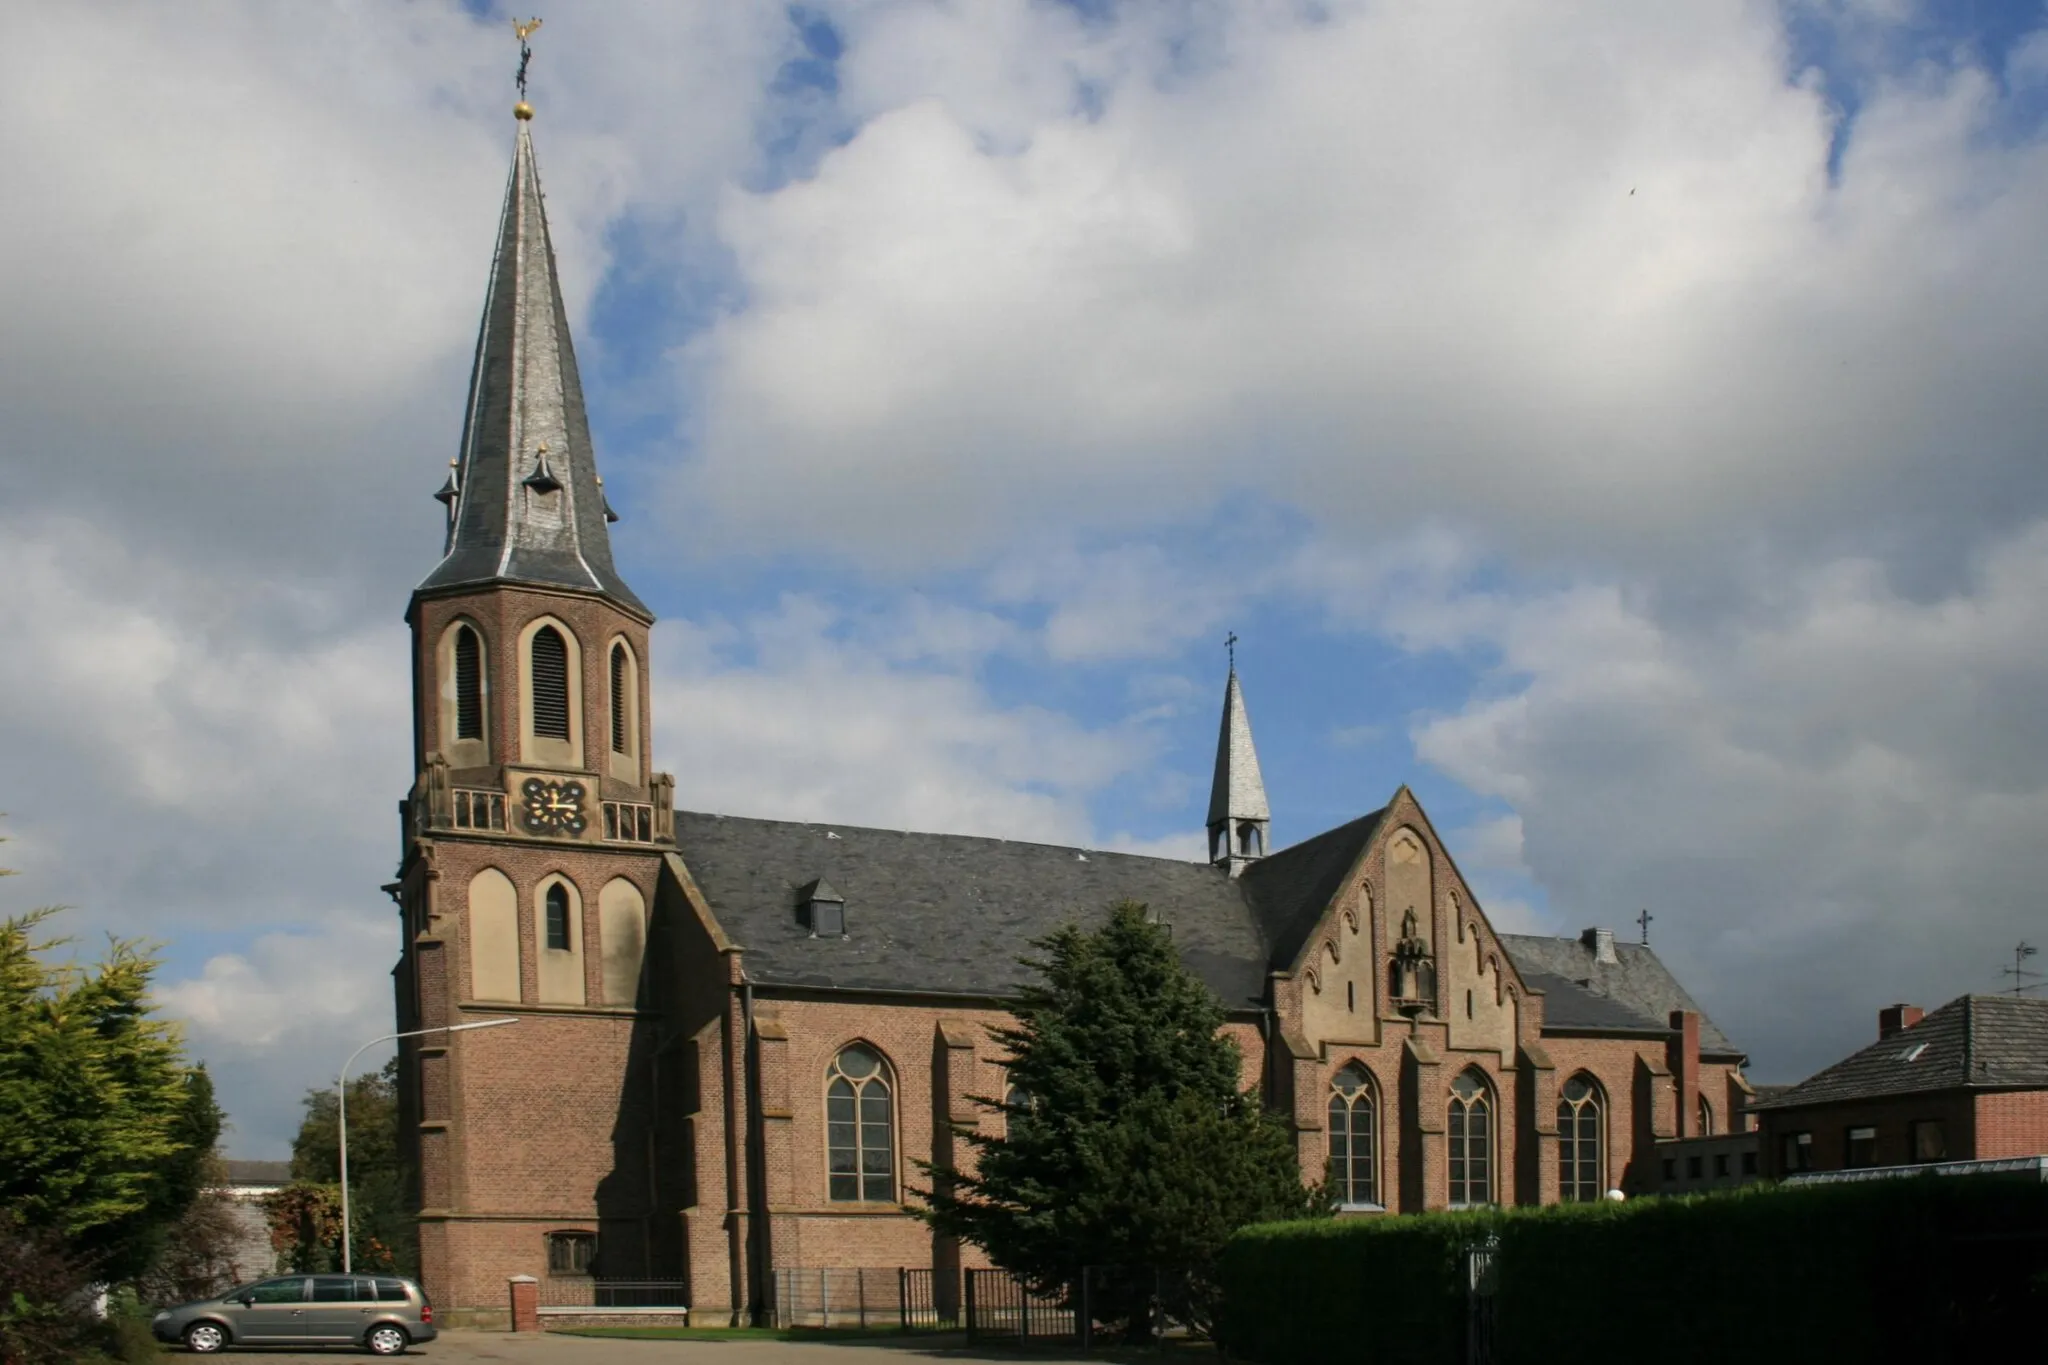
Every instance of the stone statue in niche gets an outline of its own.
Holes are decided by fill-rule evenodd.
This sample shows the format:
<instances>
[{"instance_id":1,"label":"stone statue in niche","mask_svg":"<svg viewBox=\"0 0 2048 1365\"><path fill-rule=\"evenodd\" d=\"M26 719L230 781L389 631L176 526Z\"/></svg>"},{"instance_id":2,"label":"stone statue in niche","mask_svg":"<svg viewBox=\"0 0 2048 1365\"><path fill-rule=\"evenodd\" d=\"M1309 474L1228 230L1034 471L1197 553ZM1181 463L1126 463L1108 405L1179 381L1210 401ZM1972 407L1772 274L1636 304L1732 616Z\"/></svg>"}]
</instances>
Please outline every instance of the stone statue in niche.
<instances>
[{"instance_id":1,"label":"stone statue in niche","mask_svg":"<svg viewBox=\"0 0 2048 1365\"><path fill-rule=\"evenodd\" d=\"M1390 968L1390 994L1397 1008L1411 1016L1427 1011L1435 998L1436 982L1433 955L1429 942L1420 932L1416 908L1411 905L1403 912L1401 936L1394 948Z\"/></svg>"}]
</instances>

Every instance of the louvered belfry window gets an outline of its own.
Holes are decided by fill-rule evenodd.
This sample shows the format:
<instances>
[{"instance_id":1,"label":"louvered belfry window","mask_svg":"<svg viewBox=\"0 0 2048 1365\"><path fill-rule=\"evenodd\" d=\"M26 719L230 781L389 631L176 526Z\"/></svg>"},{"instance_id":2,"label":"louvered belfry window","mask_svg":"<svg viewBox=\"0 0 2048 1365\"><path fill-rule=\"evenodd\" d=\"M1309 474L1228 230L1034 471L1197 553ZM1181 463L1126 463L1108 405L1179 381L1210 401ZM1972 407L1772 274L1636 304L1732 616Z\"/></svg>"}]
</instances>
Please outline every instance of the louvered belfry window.
<instances>
[{"instance_id":1,"label":"louvered belfry window","mask_svg":"<svg viewBox=\"0 0 2048 1365\"><path fill-rule=\"evenodd\" d=\"M628 703L628 675L629 661L626 649L621 643L613 647L610 657L611 737L613 751L622 754L630 753Z\"/></svg>"},{"instance_id":2,"label":"louvered belfry window","mask_svg":"<svg viewBox=\"0 0 2048 1365\"><path fill-rule=\"evenodd\" d=\"M480 637L466 624L459 629L455 642L456 738L462 740L483 739L482 670Z\"/></svg>"},{"instance_id":3,"label":"louvered belfry window","mask_svg":"<svg viewBox=\"0 0 2048 1365\"><path fill-rule=\"evenodd\" d=\"M554 626L544 626L533 635L531 643L531 669L533 730L536 737L570 740L570 731L567 646L562 634Z\"/></svg>"}]
</instances>

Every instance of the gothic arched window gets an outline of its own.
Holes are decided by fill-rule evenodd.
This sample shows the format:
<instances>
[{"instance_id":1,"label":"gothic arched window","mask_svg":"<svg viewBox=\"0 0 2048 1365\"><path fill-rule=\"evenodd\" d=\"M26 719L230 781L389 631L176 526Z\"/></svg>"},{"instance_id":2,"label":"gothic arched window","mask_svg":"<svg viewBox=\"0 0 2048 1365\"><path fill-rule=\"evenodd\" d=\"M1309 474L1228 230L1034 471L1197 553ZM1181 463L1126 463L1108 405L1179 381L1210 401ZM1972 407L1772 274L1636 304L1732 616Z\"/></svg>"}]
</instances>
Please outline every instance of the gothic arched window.
<instances>
[{"instance_id":1,"label":"gothic arched window","mask_svg":"<svg viewBox=\"0 0 2048 1365\"><path fill-rule=\"evenodd\" d=\"M1376 1156L1376 1101L1371 1079L1359 1064L1352 1062L1340 1069L1333 1078L1328 1110L1329 1178L1341 1206L1378 1206Z\"/></svg>"},{"instance_id":2,"label":"gothic arched window","mask_svg":"<svg viewBox=\"0 0 2048 1365\"><path fill-rule=\"evenodd\" d=\"M1569 1202L1595 1202L1603 1195L1603 1144L1604 1114L1599 1088L1582 1073L1569 1079L1561 1092L1557 1108L1560 1199Z\"/></svg>"},{"instance_id":3,"label":"gothic arched window","mask_svg":"<svg viewBox=\"0 0 2048 1365\"><path fill-rule=\"evenodd\" d=\"M544 898L544 944L549 949L566 951L571 949L570 918L570 903L568 890L562 883L556 882L547 888Z\"/></svg>"},{"instance_id":4,"label":"gothic arched window","mask_svg":"<svg viewBox=\"0 0 2048 1365\"><path fill-rule=\"evenodd\" d=\"M623 643L613 645L610 658L611 744L614 752L624 754L632 752L629 708L630 700L630 659Z\"/></svg>"},{"instance_id":5,"label":"gothic arched window","mask_svg":"<svg viewBox=\"0 0 2048 1365\"><path fill-rule=\"evenodd\" d=\"M1490 1091L1480 1073L1470 1068L1454 1079L1449 1107L1449 1144L1450 1202L1452 1206L1479 1205L1493 1203L1493 1120Z\"/></svg>"},{"instance_id":6,"label":"gothic arched window","mask_svg":"<svg viewBox=\"0 0 2048 1365\"><path fill-rule=\"evenodd\" d=\"M886 1064L877 1052L861 1042L846 1046L835 1058L828 1072L827 1101L829 1198L837 1202L893 1202L895 1197L892 1099Z\"/></svg>"},{"instance_id":7,"label":"gothic arched window","mask_svg":"<svg viewBox=\"0 0 2048 1365\"><path fill-rule=\"evenodd\" d=\"M461 740L479 740L483 738L483 675L481 642L476 630L465 624L458 628L454 645L454 674L456 705L456 739Z\"/></svg>"},{"instance_id":8,"label":"gothic arched window","mask_svg":"<svg viewBox=\"0 0 2048 1365\"><path fill-rule=\"evenodd\" d=\"M567 741L571 738L568 675L568 649L562 634L553 625L544 625L533 634L530 645L533 734L537 737Z\"/></svg>"}]
</instances>

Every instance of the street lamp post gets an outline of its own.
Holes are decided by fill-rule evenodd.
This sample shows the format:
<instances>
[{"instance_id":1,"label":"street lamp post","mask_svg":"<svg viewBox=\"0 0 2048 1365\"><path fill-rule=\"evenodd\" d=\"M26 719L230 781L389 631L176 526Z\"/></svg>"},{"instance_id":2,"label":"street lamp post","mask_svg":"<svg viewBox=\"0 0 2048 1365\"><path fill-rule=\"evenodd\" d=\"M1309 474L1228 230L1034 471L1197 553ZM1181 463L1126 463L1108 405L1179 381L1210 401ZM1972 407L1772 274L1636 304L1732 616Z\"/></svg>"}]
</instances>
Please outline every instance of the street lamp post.
<instances>
[{"instance_id":1,"label":"street lamp post","mask_svg":"<svg viewBox=\"0 0 2048 1365\"><path fill-rule=\"evenodd\" d=\"M352 1243L350 1213L346 1103L346 1089L348 1073L363 1052L382 1043L431 1034L458 1032L518 1023L517 1017L500 1018L396 1033L373 1039L358 1048L349 1058L341 1070L338 1094L339 1168L341 1193L343 1273L352 1273Z\"/></svg>"}]
</instances>

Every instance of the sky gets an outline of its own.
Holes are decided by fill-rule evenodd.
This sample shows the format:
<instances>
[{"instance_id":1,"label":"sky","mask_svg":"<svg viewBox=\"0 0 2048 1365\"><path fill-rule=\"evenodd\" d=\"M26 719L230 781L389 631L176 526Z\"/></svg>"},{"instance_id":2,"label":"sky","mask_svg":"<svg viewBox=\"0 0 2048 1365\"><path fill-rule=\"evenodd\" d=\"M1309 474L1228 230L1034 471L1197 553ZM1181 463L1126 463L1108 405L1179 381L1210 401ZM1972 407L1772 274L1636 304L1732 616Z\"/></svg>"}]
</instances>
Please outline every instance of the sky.
<instances>
[{"instance_id":1,"label":"sky","mask_svg":"<svg viewBox=\"0 0 2048 1365\"><path fill-rule=\"evenodd\" d=\"M654 753L687 809L982 834L1197 858L1231 630L1282 845L1416 791L1498 930L1638 929L1768 1081L1795 1081L1874 1037L1878 1007L1998 988L2019 940L2048 941L2048 64L2048 15L2037 0L1359 4L1341 0L654 0L554 5L533 45L534 135L625 576L655 611ZM283 1155L304 1093L390 1024L398 802L410 783L406 596L431 567L513 132L509 11L437 0L82 2L11 12L0 68L0 782L0 913L52 903L81 954L115 933L162 944L159 1000L218 1079L235 1156Z\"/></svg>"}]
</instances>

